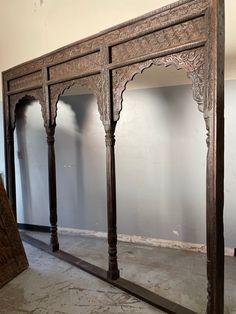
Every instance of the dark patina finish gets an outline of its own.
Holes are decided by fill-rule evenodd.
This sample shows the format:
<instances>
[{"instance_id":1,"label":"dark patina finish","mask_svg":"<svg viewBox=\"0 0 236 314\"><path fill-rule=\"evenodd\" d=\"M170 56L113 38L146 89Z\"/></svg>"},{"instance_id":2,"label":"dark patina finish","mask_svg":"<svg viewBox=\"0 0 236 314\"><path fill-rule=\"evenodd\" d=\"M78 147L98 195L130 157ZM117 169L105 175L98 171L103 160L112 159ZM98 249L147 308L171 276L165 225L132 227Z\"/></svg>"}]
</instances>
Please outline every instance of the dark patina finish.
<instances>
[{"instance_id":1,"label":"dark patina finish","mask_svg":"<svg viewBox=\"0 0 236 314\"><path fill-rule=\"evenodd\" d=\"M10 206L9 201L1 177L0 178L0 288L8 282L14 278L28 267L28 262L25 253L17 227L12 210Z\"/></svg>"},{"instance_id":2,"label":"dark patina finish","mask_svg":"<svg viewBox=\"0 0 236 314\"><path fill-rule=\"evenodd\" d=\"M207 157L207 240L208 314L222 314L224 305L224 248L223 225L223 192L224 170L224 0L183 0L75 43L11 69L3 72L5 148L7 183L7 191L16 217L16 204L14 150L13 136L15 125L15 109L23 102L33 99L39 100L42 110L42 114L47 135L48 149L49 181L49 201L51 232L51 251L58 251L56 180L54 141L58 100L65 90L76 84L88 87L97 96L98 108L105 131L107 182L107 207L109 258L107 277L108 282L120 280L117 259L116 201L115 152L115 130L122 108L122 95L126 88L126 84L138 73L153 65L160 66L173 66L177 69L184 69L192 81L193 91L193 96L206 123L208 152ZM135 286L131 289L131 284L124 281L121 285L126 286L126 291L137 290L137 296L149 301L141 287ZM166 307L158 303L154 305L169 309L170 301L165 300Z\"/></svg>"}]
</instances>

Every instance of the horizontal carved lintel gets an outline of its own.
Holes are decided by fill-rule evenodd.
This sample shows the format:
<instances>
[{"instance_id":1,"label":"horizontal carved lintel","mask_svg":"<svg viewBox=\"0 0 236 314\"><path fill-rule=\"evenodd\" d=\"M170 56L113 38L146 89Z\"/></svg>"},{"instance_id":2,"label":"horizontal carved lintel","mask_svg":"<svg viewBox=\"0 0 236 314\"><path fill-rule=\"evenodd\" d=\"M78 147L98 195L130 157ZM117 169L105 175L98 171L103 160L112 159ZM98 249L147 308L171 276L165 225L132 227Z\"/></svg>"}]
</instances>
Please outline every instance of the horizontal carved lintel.
<instances>
[{"instance_id":1,"label":"horizontal carved lintel","mask_svg":"<svg viewBox=\"0 0 236 314\"><path fill-rule=\"evenodd\" d=\"M11 92L24 88L24 89L32 87L37 85L42 84L42 72L40 71L39 71L26 75L20 77L12 80L9 80L8 85L10 93Z\"/></svg>"},{"instance_id":2,"label":"horizontal carved lintel","mask_svg":"<svg viewBox=\"0 0 236 314\"><path fill-rule=\"evenodd\" d=\"M112 47L111 50L111 54L112 62L119 62L126 61L138 57L175 48L187 44L207 40L208 33L206 25L206 19L204 15L203 17L195 18L195 19L166 28L132 40L126 42Z\"/></svg>"},{"instance_id":3,"label":"horizontal carved lintel","mask_svg":"<svg viewBox=\"0 0 236 314\"><path fill-rule=\"evenodd\" d=\"M53 66L49 68L49 76L50 80L54 80L58 79L65 78L77 75L80 75L87 72L101 68L101 57L99 52L95 52L97 53L90 54L61 64Z\"/></svg>"}]
</instances>

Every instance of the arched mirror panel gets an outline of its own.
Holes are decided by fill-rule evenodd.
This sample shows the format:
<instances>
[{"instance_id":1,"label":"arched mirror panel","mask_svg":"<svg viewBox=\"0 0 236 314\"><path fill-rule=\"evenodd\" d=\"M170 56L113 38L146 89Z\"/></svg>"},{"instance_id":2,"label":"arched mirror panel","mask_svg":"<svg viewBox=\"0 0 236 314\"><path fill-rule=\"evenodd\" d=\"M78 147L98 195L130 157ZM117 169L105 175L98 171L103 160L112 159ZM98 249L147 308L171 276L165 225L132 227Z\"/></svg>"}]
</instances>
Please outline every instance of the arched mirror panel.
<instances>
[{"instance_id":1,"label":"arched mirror panel","mask_svg":"<svg viewBox=\"0 0 236 314\"><path fill-rule=\"evenodd\" d=\"M205 141L206 137L206 127L202 113L198 109L198 105L193 98L192 83L184 70L177 70L174 66L166 67L152 65L141 73L134 76L133 80L127 83L123 96L122 109L116 130L117 200L117 221L118 239L125 241L129 240L132 244L120 243L119 257L122 276L139 284L164 297L191 309L198 313L204 313L206 302L205 296L207 288L204 267L206 261L204 253L195 254L199 251L206 252L205 216L206 162L207 145ZM173 278L182 284L175 288L170 284ZM187 266L186 272L182 272L182 266L185 262ZM189 290L189 277L193 279Z\"/></svg>"},{"instance_id":2,"label":"arched mirror panel","mask_svg":"<svg viewBox=\"0 0 236 314\"><path fill-rule=\"evenodd\" d=\"M224 193L224 0L181 0L175 3L110 29L3 72L5 149L6 169L6 186L13 210L16 211L15 161L13 135L15 124L15 104L26 95L31 95L41 103L47 143L48 189L48 202L51 239L47 236L47 242L22 234L24 240L69 263L169 313L186 314L197 312L211 314L224 314L224 228L223 217ZM171 264L161 255L155 254L157 247L151 251L152 268L158 267L157 273L149 272L147 278L157 279L152 282L142 276L145 272L145 265L139 266L139 248L121 246L121 256L117 247L117 239L122 236L131 242L138 237L143 246L143 239L156 239L160 242L192 247L192 243L200 241L207 253L199 263L195 259L186 264L184 275L180 277L180 269L187 254L181 259L180 252L173 251ZM82 252L83 260L77 254L78 245L69 253L59 248L58 235L58 216L60 228L92 228L108 239L108 251L102 243L96 255L92 251L92 244ZM160 83L159 78L164 79L165 74L172 79L180 76L177 70L184 71L184 83ZM143 74L146 80L149 70L157 69L157 74L152 83L143 84L136 74ZM172 276L176 277L180 287L177 293L169 290L168 283ZM93 92L93 96L89 94L72 91L77 83ZM203 289L193 287L195 283L186 276L189 272ZM26 113L28 123L28 109L21 113L20 121L24 122ZM200 266L204 261L206 265L206 278ZM18 129L21 135L27 127L20 125ZM123 264L127 261L134 262L133 268ZM206 224L202 221L206 204ZM69 242L63 240L61 244L64 249ZM203 193L206 187L206 197L205 204ZM32 171L36 177L37 165ZM39 120L31 128L37 127ZM115 143L117 134L117 154ZM104 208L106 202L106 218Z\"/></svg>"},{"instance_id":3,"label":"arched mirror panel","mask_svg":"<svg viewBox=\"0 0 236 314\"><path fill-rule=\"evenodd\" d=\"M46 138L42 113L42 106L38 100L36 100L34 96L26 95L18 101L15 107L15 111L12 117L14 117L13 124L15 128L14 136L15 158L16 184L16 203L18 223L22 224L41 225L48 225L48 196L47 163L47 151Z\"/></svg>"},{"instance_id":4,"label":"arched mirror panel","mask_svg":"<svg viewBox=\"0 0 236 314\"><path fill-rule=\"evenodd\" d=\"M86 86L81 86L81 81L72 85L62 93L57 103L57 111L56 122L57 126L55 134L55 144L57 179L57 197L58 219L60 246L64 251L68 251L76 256L81 257L87 261L99 266L105 267L107 263L105 258L107 249L106 240L106 180L105 157L105 142L104 129L100 117L98 106L98 99L92 90ZM104 234L103 239L96 241L91 236L88 244L86 235L95 235L99 233ZM96 246L100 254L100 258L94 249ZM68 236L74 232L74 236Z\"/></svg>"}]
</instances>

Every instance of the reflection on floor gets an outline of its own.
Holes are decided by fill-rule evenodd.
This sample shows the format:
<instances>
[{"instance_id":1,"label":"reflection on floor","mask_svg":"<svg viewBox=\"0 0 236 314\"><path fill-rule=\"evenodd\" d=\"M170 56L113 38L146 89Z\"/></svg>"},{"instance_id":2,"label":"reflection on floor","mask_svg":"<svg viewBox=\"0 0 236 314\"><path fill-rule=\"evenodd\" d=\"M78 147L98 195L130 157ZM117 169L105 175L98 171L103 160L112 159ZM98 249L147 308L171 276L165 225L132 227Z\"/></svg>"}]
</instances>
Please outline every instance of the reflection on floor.
<instances>
[{"instance_id":1,"label":"reflection on floor","mask_svg":"<svg viewBox=\"0 0 236 314\"><path fill-rule=\"evenodd\" d=\"M1 307L0 313L9 314L31 313L38 314L56 313L61 314L70 314L127 313L164 313L103 282L29 245L25 245L27 254L30 264L30 268L0 290ZM119 253L119 263L122 277L133 281L171 300L200 313L205 313L206 301L206 275L205 271L206 257L202 254L169 249L157 248L125 243L119 243L118 249ZM106 240L66 234L59 237L62 249L103 268L107 268L107 247ZM226 262L225 313L230 314L236 313L236 259L227 257ZM34 233L30 234L46 242L49 242L49 235L44 233Z\"/></svg>"}]
</instances>

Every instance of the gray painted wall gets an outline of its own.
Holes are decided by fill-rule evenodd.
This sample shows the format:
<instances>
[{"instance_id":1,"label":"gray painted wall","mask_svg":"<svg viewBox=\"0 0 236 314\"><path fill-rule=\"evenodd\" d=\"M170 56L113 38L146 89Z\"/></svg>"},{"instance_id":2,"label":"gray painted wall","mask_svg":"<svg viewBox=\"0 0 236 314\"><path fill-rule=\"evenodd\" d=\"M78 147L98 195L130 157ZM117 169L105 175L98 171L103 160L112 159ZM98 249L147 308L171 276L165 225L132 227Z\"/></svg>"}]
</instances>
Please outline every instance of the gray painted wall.
<instances>
[{"instance_id":1,"label":"gray painted wall","mask_svg":"<svg viewBox=\"0 0 236 314\"><path fill-rule=\"evenodd\" d=\"M203 118L192 98L191 87L187 86L165 87L153 89L127 91L124 95L124 107L116 131L118 233L132 234L199 243L205 242L205 202L206 132ZM106 230L105 162L104 130L97 111L95 98L91 95L67 96L59 102L56 136L59 226L104 231ZM36 102L18 112L16 143L17 199L19 222L48 225L47 145L39 104ZM234 188L236 184L236 149L234 145L236 134L235 123L236 109L234 104L236 81L227 81L226 86L226 142L225 205L225 231L226 245L234 248L236 240L236 214L234 210L236 203ZM4 163L3 152L0 154L0 171L4 172ZM3 146L3 136L1 132L0 139Z\"/></svg>"}]
</instances>

